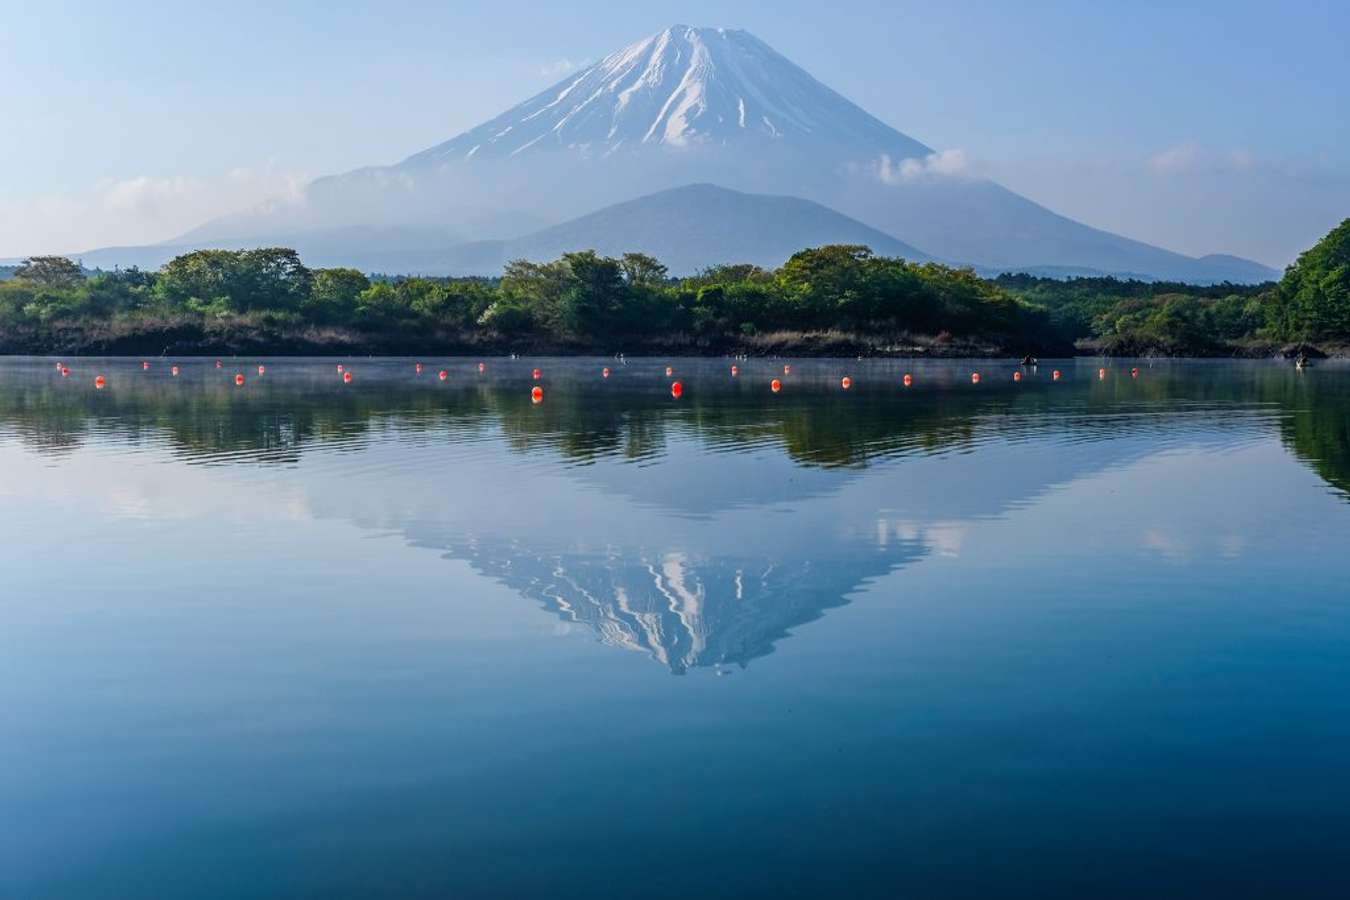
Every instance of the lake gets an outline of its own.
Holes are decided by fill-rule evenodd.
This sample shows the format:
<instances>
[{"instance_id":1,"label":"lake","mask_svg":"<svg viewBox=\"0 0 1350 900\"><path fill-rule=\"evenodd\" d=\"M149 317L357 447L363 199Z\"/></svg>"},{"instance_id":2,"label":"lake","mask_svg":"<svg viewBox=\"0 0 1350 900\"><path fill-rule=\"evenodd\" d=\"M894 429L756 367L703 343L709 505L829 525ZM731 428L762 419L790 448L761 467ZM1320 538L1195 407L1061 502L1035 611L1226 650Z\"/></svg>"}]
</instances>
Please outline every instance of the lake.
<instances>
[{"instance_id":1,"label":"lake","mask_svg":"<svg viewBox=\"0 0 1350 900\"><path fill-rule=\"evenodd\" d=\"M1350 364L1323 363L1303 373L1279 362L1045 361L1015 383L1010 361L492 359L483 360L352 359L98 360L6 359L0 372L0 898L23 898L932 897L1345 896L1350 810Z\"/></svg>"}]
</instances>

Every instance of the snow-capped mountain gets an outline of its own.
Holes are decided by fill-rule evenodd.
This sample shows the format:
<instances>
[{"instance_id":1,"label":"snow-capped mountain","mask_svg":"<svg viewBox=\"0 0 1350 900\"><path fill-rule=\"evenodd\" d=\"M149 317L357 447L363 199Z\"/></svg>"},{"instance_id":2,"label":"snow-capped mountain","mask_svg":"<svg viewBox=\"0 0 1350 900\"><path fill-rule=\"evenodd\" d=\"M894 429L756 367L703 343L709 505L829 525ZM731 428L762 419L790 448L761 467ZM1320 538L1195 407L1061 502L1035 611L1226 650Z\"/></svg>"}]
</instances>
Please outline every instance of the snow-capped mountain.
<instances>
[{"instance_id":1,"label":"snow-capped mountain","mask_svg":"<svg viewBox=\"0 0 1350 900\"><path fill-rule=\"evenodd\" d=\"M1278 274L1256 263L1229 257L1193 258L1075 222L964 169L960 152L938 152L872 116L745 31L675 26L617 51L490 121L391 166L369 167L312 182L298 202L281 202L207 224L171 244L247 245L261 236L331 234L412 230L456 235L462 242L510 241L619 203L701 182L749 194L799 197L859 222L934 258L989 269L1113 273L1191 281L1260 281ZM598 243L621 246L627 234L618 231ZM738 260L710 258L695 260L702 266Z\"/></svg>"},{"instance_id":2,"label":"snow-capped mountain","mask_svg":"<svg viewBox=\"0 0 1350 900\"><path fill-rule=\"evenodd\" d=\"M618 51L481 126L407 159L404 166L417 166L478 157L508 157L557 149L604 155L644 146L686 147L699 144L784 143L798 146L826 144L893 155L897 159L926 157L932 150L901 134L824 85L747 31L717 28L695 28L679 24Z\"/></svg>"}]
</instances>

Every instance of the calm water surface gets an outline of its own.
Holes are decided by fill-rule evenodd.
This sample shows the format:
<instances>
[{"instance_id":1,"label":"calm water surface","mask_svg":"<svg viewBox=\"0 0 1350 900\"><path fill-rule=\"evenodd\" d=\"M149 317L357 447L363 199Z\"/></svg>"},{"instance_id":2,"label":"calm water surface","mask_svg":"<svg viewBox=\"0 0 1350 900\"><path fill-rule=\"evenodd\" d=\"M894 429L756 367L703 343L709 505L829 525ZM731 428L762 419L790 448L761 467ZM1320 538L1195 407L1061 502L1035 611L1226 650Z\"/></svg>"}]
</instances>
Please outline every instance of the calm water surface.
<instances>
[{"instance_id":1,"label":"calm water surface","mask_svg":"<svg viewBox=\"0 0 1350 900\"><path fill-rule=\"evenodd\" d=\"M802 362L744 361L734 380L727 361L491 359L484 375L468 360L353 360L344 386L332 361L246 360L164 362L90 360L10 359L0 371L0 898L38 898L929 897L1346 896L1350 836L1350 367L1327 363L1304 373L1267 363L1133 363L1052 362L1014 384L1009 362ZM671 399L667 363L686 390ZM529 400L537 365L545 401Z\"/></svg>"}]
</instances>

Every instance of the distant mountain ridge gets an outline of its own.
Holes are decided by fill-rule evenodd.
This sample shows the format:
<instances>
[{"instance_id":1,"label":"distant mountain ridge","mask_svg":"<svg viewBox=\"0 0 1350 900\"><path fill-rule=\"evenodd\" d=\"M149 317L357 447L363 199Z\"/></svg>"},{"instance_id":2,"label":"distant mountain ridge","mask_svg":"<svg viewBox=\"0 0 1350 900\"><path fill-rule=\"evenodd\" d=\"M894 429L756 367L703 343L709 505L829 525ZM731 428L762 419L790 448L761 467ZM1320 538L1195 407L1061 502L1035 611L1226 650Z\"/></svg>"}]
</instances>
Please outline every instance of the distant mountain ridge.
<instances>
[{"instance_id":1,"label":"distant mountain ridge","mask_svg":"<svg viewBox=\"0 0 1350 900\"><path fill-rule=\"evenodd\" d=\"M621 203L511 241L483 242L450 249L446 257L446 269L462 274L498 274L509 259L548 261L572 250L593 249L604 255L619 256L626 252L644 252L662 261L673 275L688 275L722 262L752 263L765 268L776 268L802 248L838 243L865 244L881 255L924 261L930 258L917 249L821 205L798 198L747 194L705 184L676 188Z\"/></svg>"},{"instance_id":2,"label":"distant mountain ridge","mask_svg":"<svg viewBox=\"0 0 1350 900\"><path fill-rule=\"evenodd\" d=\"M1194 258L1084 225L963 169L960 154L941 154L869 114L744 30L673 26L609 55L489 121L391 166L374 166L315 180L295 202L277 202L206 224L171 244L257 243L260 236L293 236L292 244L346 229L433 231L461 236L467 244L456 257L468 262L485 244L535 241L542 223L560 223L561 232L606 248L622 246L625 233L596 231L599 221L649 228L621 209L596 220L597 211L691 184L713 184L742 194L800 198L928 256L989 271L1054 271L1133 275L1192 282L1268 280L1279 274L1258 263L1220 255ZM344 247L350 264L367 253L354 239ZM652 223L665 214L664 207L648 203ZM697 263L736 262L727 246L725 255Z\"/></svg>"}]
</instances>

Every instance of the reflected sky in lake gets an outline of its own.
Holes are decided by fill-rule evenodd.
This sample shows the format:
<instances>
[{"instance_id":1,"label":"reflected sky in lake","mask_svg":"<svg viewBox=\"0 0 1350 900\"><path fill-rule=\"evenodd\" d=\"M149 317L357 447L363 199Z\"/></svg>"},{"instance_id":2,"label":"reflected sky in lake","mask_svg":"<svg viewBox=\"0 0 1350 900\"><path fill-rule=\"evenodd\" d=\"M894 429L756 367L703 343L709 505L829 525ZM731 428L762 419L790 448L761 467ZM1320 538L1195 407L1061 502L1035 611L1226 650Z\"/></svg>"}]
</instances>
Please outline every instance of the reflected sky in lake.
<instances>
[{"instance_id":1,"label":"reflected sky in lake","mask_svg":"<svg viewBox=\"0 0 1350 900\"><path fill-rule=\"evenodd\" d=\"M795 361L743 361L629 360L461 360L343 360L354 380L343 385L333 360L240 360L168 362L113 361L26 359L0 362L0 805L0 897L892 896L1134 896L1149 892L1341 894L1336 856L1350 843L1346 683L1350 668L1350 367L1328 362L1302 374L1276 363L1174 363L1065 361L1043 365L1015 384L1009 362ZM531 403L532 367L542 369L543 403ZM686 391L672 399L668 363Z\"/></svg>"}]
</instances>

